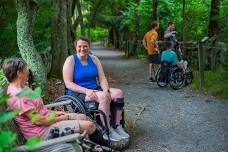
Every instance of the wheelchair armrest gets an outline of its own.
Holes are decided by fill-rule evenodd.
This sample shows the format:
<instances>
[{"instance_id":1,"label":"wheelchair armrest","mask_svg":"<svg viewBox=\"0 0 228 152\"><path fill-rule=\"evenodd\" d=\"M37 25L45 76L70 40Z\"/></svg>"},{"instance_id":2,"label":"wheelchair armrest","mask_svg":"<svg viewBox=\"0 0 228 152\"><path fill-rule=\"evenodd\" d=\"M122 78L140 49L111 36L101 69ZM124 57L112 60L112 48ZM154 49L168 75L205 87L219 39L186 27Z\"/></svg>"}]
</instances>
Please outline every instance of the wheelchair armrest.
<instances>
[{"instance_id":1,"label":"wheelchair armrest","mask_svg":"<svg viewBox=\"0 0 228 152\"><path fill-rule=\"evenodd\" d=\"M75 141L80 138L80 134L79 133L76 133L69 135L56 138L48 140L42 141L36 145L35 146L33 150L36 150L49 146L60 143L63 143ZM13 150L18 152L23 151L27 151L31 150L25 145L24 145L17 147Z\"/></svg>"},{"instance_id":2,"label":"wheelchair armrest","mask_svg":"<svg viewBox=\"0 0 228 152\"><path fill-rule=\"evenodd\" d=\"M68 100L64 101L55 103L53 103L46 105L44 105L48 108L56 107L70 104L72 103L72 100Z\"/></svg>"},{"instance_id":3,"label":"wheelchair armrest","mask_svg":"<svg viewBox=\"0 0 228 152\"><path fill-rule=\"evenodd\" d=\"M97 110L98 108L98 103L94 101L86 101L88 102L84 102L85 106L85 107L88 111L93 110Z\"/></svg>"}]
</instances>

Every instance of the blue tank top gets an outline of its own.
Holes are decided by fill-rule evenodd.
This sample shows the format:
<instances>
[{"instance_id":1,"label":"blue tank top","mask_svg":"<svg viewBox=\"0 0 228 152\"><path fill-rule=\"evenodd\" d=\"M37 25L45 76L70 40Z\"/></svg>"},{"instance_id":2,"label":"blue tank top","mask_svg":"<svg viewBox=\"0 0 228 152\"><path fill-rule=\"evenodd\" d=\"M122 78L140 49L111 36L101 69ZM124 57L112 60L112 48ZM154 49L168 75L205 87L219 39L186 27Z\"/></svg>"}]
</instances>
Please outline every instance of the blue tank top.
<instances>
[{"instance_id":1,"label":"blue tank top","mask_svg":"<svg viewBox=\"0 0 228 152\"><path fill-rule=\"evenodd\" d=\"M86 65L81 64L80 60L78 59L77 54L74 54L73 56L75 64L74 64L73 81L76 84L82 87L84 87L90 89L97 89L98 86L97 83L98 72L97 67L93 61L90 55L87 55L87 60L88 64ZM72 90L68 89L67 92L67 94L70 94L75 93Z\"/></svg>"}]
</instances>

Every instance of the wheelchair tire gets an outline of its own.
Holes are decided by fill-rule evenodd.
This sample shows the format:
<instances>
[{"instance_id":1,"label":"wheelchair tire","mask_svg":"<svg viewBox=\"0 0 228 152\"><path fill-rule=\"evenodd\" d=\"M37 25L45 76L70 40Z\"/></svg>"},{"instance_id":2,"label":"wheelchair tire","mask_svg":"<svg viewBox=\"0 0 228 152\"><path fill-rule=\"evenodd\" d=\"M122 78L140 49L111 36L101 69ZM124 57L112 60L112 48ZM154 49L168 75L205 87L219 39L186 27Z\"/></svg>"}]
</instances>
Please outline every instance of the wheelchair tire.
<instances>
[{"instance_id":1,"label":"wheelchair tire","mask_svg":"<svg viewBox=\"0 0 228 152\"><path fill-rule=\"evenodd\" d=\"M192 83L193 77L193 73L191 69L189 68L186 69L185 78L185 84L186 86Z\"/></svg>"},{"instance_id":2,"label":"wheelchair tire","mask_svg":"<svg viewBox=\"0 0 228 152\"><path fill-rule=\"evenodd\" d=\"M70 100L72 101L71 105L64 105L63 108L64 106L64 111L76 113L86 113L86 111L84 105L83 105L81 100L75 96L69 95L65 95L61 96L54 100L54 103L58 102L67 101L65 100Z\"/></svg>"},{"instance_id":3,"label":"wheelchair tire","mask_svg":"<svg viewBox=\"0 0 228 152\"><path fill-rule=\"evenodd\" d=\"M160 67L157 72L155 78L155 80L158 86L161 87L166 87L168 84L167 80L166 78L166 82L161 82L159 81L160 77L158 76L160 76L161 68L162 67Z\"/></svg>"},{"instance_id":4,"label":"wheelchair tire","mask_svg":"<svg viewBox=\"0 0 228 152\"><path fill-rule=\"evenodd\" d=\"M170 71L169 80L170 86L175 90L182 88L183 85L185 80L185 77L181 70L182 69L176 68L175 68Z\"/></svg>"}]
</instances>

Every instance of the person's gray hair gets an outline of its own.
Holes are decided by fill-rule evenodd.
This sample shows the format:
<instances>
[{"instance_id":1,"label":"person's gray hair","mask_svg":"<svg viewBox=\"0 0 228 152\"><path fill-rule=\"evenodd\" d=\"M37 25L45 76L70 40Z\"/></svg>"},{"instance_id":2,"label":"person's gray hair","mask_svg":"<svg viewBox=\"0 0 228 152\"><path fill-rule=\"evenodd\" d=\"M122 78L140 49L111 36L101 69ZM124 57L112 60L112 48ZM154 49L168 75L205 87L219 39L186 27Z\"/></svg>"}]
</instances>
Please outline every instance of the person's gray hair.
<instances>
[{"instance_id":1,"label":"person's gray hair","mask_svg":"<svg viewBox=\"0 0 228 152\"><path fill-rule=\"evenodd\" d=\"M23 71L23 70L27 65L25 61L23 59L19 58L9 58L11 59L6 59L4 62L3 67L2 65L3 71L3 72L5 76L9 82L13 82L17 75L17 71Z\"/></svg>"}]
</instances>

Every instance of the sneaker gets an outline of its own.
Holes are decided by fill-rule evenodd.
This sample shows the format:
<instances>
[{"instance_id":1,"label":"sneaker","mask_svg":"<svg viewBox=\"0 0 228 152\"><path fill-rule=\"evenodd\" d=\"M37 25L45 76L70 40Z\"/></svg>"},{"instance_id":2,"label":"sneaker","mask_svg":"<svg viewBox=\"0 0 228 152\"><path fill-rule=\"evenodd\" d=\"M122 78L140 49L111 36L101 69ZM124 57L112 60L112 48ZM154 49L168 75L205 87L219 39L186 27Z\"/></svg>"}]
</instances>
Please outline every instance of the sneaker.
<instances>
[{"instance_id":1,"label":"sneaker","mask_svg":"<svg viewBox=\"0 0 228 152\"><path fill-rule=\"evenodd\" d=\"M120 125L114 130L123 138L129 138L130 137L128 133L126 133L121 125Z\"/></svg>"},{"instance_id":2,"label":"sneaker","mask_svg":"<svg viewBox=\"0 0 228 152\"><path fill-rule=\"evenodd\" d=\"M116 132L115 131L113 128L110 128L109 133L109 137L111 141L119 141L123 138ZM103 136L103 139L108 140L108 136L106 132Z\"/></svg>"},{"instance_id":3,"label":"sneaker","mask_svg":"<svg viewBox=\"0 0 228 152\"><path fill-rule=\"evenodd\" d=\"M151 76L149 79L149 83L155 82L155 81Z\"/></svg>"}]
</instances>

